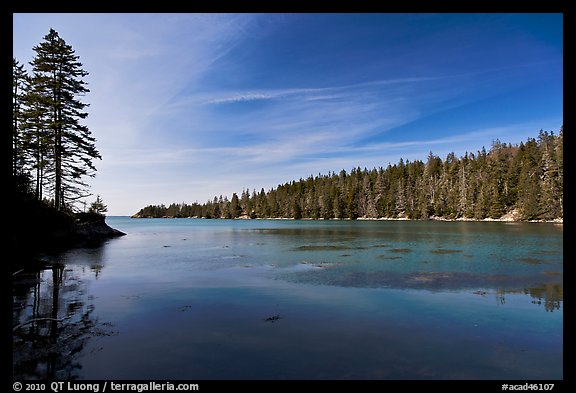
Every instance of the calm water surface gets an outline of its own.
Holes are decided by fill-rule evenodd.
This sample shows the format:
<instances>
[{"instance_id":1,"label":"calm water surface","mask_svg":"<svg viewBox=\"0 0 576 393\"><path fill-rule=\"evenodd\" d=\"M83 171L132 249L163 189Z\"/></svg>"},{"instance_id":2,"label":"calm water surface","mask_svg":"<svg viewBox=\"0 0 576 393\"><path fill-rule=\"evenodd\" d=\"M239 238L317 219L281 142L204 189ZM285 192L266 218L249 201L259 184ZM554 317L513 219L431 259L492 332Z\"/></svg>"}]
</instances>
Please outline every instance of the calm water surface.
<instances>
[{"instance_id":1,"label":"calm water surface","mask_svg":"<svg viewBox=\"0 0 576 393\"><path fill-rule=\"evenodd\" d=\"M142 219L108 217L108 224L128 234L96 248L75 249L58 256L45 256L46 268L20 272L14 276L14 378L155 379L563 379L563 225L533 223L372 221L321 221Z\"/></svg>"}]
</instances>

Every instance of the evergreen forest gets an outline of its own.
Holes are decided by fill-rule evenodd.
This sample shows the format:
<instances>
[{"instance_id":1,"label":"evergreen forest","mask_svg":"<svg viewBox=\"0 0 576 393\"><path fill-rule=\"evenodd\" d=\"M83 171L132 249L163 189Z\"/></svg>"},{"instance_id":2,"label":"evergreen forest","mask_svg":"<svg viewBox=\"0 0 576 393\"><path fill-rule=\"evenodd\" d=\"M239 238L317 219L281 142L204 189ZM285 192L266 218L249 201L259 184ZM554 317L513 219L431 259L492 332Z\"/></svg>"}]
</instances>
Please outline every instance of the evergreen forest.
<instances>
[{"instance_id":1,"label":"evergreen forest","mask_svg":"<svg viewBox=\"0 0 576 393\"><path fill-rule=\"evenodd\" d=\"M180 217L213 218L230 218L345 219L376 219L380 218L399 219L499 219L506 215L515 220L563 220L563 126L558 132L539 130L537 137L515 145L495 140L488 152L484 147L475 153L467 153L460 157L451 152L443 159L430 152L426 160L405 161L401 158L397 164L371 169L354 168L350 171L313 176L283 184L267 191L244 190L229 197L215 197L205 203L177 203L146 206L133 216L139 218Z\"/></svg>"}]
</instances>

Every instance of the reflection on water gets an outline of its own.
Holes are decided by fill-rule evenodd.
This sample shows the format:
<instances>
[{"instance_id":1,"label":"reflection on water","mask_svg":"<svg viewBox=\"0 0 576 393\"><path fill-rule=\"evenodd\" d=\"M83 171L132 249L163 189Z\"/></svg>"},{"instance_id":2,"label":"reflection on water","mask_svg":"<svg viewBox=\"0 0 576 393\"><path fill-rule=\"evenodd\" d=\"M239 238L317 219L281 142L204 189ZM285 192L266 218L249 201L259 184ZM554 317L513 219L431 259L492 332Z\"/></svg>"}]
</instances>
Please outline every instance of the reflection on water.
<instances>
[{"instance_id":1,"label":"reflection on water","mask_svg":"<svg viewBox=\"0 0 576 393\"><path fill-rule=\"evenodd\" d=\"M322 262L317 263L309 262L304 263L318 268L333 267L330 272L320 269L302 272L292 272L283 276L285 279L303 283L362 288L382 288L417 289L438 292L446 291L467 293L476 288L483 288L497 294L498 298L503 298L507 294L524 294L530 296L531 304L538 305L544 305L546 311L559 310L563 299L563 284L562 280L554 282L540 282L533 277L516 277L504 275L484 275L461 272L416 272L406 274L388 271L374 271L370 273L344 270L333 271L344 266L342 262L338 263ZM385 257L389 259L396 259L401 257ZM484 295L489 292L481 291Z\"/></svg>"},{"instance_id":2,"label":"reflection on water","mask_svg":"<svg viewBox=\"0 0 576 393\"><path fill-rule=\"evenodd\" d=\"M123 220L110 224L129 234L97 248L72 250L53 258L46 266L16 272L13 282L14 376L19 379L362 379L551 379L562 378L563 262L561 229L552 226L467 223L387 222L309 222L170 220Z\"/></svg>"},{"instance_id":3,"label":"reflection on water","mask_svg":"<svg viewBox=\"0 0 576 393\"><path fill-rule=\"evenodd\" d=\"M88 340L96 336L113 334L111 324L103 324L93 317L94 307L82 276L87 274L86 268L68 267L62 264L55 263L44 269L25 269L15 272L13 280L13 375L15 379L74 379L81 366L77 358ZM97 279L102 268L99 264L89 265L89 272Z\"/></svg>"},{"instance_id":4,"label":"reflection on water","mask_svg":"<svg viewBox=\"0 0 576 393\"><path fill-rule=\"evenodd\" d=\"M522 290L513 291L499 290L497 292L497 297L501 304L505 304L505 295L508 293L522 293L530 296L532 304L540 306L544 305L544 309L548 312L559 311L563 300L563 283L557 284L542 284L541 286L533 288L526 288Z\"/></svg>"}]
</instances>

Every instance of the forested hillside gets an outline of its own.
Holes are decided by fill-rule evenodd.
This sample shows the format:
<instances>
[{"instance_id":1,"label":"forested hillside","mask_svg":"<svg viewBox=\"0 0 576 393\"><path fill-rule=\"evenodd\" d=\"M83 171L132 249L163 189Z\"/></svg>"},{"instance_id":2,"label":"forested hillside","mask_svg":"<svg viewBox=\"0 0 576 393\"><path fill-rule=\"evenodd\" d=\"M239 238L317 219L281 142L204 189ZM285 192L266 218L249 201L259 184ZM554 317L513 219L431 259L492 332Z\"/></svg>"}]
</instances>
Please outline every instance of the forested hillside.
<instances>
[{"instance_id":1,"label":"forested hillside","mask_svg":"<svg viewBox=\"0 0 576 393\"><path fill-rule=\"evenodd\" d=\"M240 194L234 193L230 199L221 196L202 204L173 203L169 205L150 205L140 210L134 217L270 218L319 219L393 218L427 219L432 217L450 219L466 218L471 219L500 218L505 214L513 212L516 219L527 220L551 220L563 218L563 127L557 133L540 130L537 137L515 145L494 141L489 151L485 149L458 157L452 152L444 159L430 153L425 161L417 160L412 162L401 160L396 164L369 170L360 168L310 177L280 185L268 191L243 190Z\"/></svg>"}]
</instances>

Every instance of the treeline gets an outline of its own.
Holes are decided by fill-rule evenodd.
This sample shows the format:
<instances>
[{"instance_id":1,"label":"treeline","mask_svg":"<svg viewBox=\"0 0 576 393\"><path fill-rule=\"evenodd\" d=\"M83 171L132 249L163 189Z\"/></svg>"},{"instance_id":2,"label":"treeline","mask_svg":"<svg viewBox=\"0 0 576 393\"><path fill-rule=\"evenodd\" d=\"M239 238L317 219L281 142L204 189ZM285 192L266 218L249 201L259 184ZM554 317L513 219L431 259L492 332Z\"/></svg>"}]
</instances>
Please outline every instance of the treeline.
<instances>
[{"instance_id":1,"label":"treeline","mask_svg":"<svg viewBox=\"0 0 576 393\"><path fill-rule=\"evenodd\" d=\"M12 160L12 176L15 187L23 193L32 194L37 201L45 201L59 212L72 210L74 202L89 195L84 178L94 176L96 169L93 162L101 157L95 146L95 140L87 126L82 123L88 114L85 110L89 105L81 100L89 91L83 78L88 75L71 46L64 41L55 30L51 29L42 42L34 47L35 56L30 63L31 71L27 71L17 59L13 59L13 124L11 156Z\"/></svg>"},{"instance_id":2,"label":"treeline","mask_svg":"<svg viewBox=\"0 0 576 393\"><path fill-rule=\"evenodd\" d=\"M418 160L412 162L401 159L397 164L370 170L358 168L338 173L314 176L284 184L268 191L251 192L247 189L238 194L234 193L230 199L220 196L203 204L195 203L190 204L150 205L140 210L134 217L263 218L326 219L391 218L426 219L437 217L448 219L466 218L471 219L499 218L508 213L514 212L517 219L526 220L550 220L563 218L563 126L557 133L540 130L536 138L529 138L526 142L515 145L494 141L489 151L484 148L476 153L467 153L458 159L452 152L443 160L430 152L425 162Z\"/></svg>"}]
</instances>

